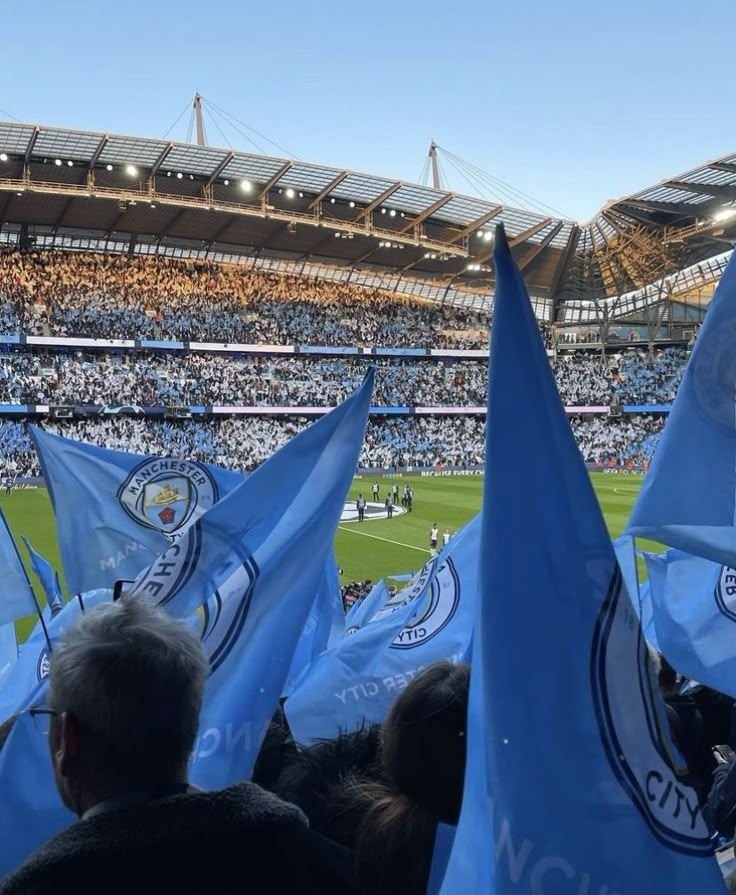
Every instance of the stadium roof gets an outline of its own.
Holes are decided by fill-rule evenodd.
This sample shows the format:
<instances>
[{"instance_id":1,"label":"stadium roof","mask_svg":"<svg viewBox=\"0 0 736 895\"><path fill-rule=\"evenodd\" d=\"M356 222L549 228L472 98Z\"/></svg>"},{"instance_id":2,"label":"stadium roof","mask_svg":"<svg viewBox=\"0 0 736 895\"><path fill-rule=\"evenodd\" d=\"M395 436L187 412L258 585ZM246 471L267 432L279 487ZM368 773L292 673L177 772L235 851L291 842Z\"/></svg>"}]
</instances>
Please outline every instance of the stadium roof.
<instances>
[{"instance_id":1,"label":"stadium roof","mask_svg":"<svg viewBox=\"0 0 736 895\"><path fill-rule=\"evenodd\" d=\"M426 284L423 294L433 298L467 296L469 303L483 302L493 291L491 262L493 226L503 222L518 263L533 294L555 316L563 303L600 302L647 287L651 281L725 252L736 229L736 155L729 156L612 203L586 225L415 184L306 162L183 143L0 121L0 228L15 238L34 237L37 244L50 245L58 238L120 249L166 251L176 247L200 257L256 258L262 261L326 265L347 271L360 282L371 272L389 276L394 288L417 292L416 283ZM658 266L642 259L657 250Z\"/></svg>"}]
</instances>

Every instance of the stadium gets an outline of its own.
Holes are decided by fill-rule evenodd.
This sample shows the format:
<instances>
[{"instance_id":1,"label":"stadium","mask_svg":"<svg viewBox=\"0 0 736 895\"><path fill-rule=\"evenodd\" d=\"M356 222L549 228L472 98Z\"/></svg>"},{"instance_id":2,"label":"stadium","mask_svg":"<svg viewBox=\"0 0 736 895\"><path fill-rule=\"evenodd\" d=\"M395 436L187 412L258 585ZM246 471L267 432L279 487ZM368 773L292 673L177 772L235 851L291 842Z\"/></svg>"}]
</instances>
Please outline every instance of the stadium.
<instances>
[{"instance_id":1,"label":"stadium","mask_svg":"<svg viewBox=\"0 0 736 895\"><path fill-rule=\"evenodd\" d=\"M457 512L443 506L442 491L427 477L482 469L489 318L493 310L493 227L501 222L530 293L580 449L591 469L634 474L646 469L677 388L688 352L729 253L722 250L733 224L730 203L736 184L736 157L721 158L610 204L585 225L438 189L319 165L192 144L8 122L0 124L0 289L1 313L0 446L4 474L23 486L38 483L39 468L26 430L29 422L110 448L178 455L250 471L313 419L345 398L374 363L378 376L359 476L422 476L415 516L374 530L386 539L379 553L355 533L339 535L338 558L346 581L369 579L415 567L434 517L456 531L479 507L480 485L473 479L463 485L471 496ZM37 515L36 497L21 492L6 505L12 526ZM55 537L50 522L36 537L56 561ZM617 490L600 477L598 487L616 503ZM428 159L436 171L443 155L433 143ZM618 535L623 519L611 512L612 531Z\"/></svg>"},{"instance_id":2,"label":"stadium","mask_svg":"<svg viewBox=\"0 0 736 895\"><path fill-rule=\"evenodd\" d=\"M5 519L0 546L9 592L29 577L34 599L10 618L15 664L0 669L0 779L14 782L18 755L35 768L50 744L63 810L43 777L36 794L0 798L0 816L18 825L0 846L0 883L34 848L73 821L120 821L119 789L102 787L92 798L62 782L75 762L93 777L110 739L61 703L95 678L117 698L132 675L142 732L126 758L118 742L112 749L127 773L122 814L153 802L165 813L141 834L154 864L169 801L192 795L187 775L205 791L246 777L302 809L320 843L287 840L286 852L316 849L305 892L425 893L443 825L460 830L468 733L469 661L478 661L476 603L501 563L485 558L480 517L490 459L486 455L486 418L495 414L493 361L511 331L526 348L508 361L519 390L495 396L508 429L517 432L526 467L514 486L535 504L521 529L511 488L494 479L505 514L493 532L513 560L514 575L496 577L518 598L493 620L518 619L507 660L511 686L557 637L580 628L580 643L553 647L533 677L540 705L528 693L517 732L554 729L545 671L559 663L555 686L582 681L607 775L636 805L637 836L691 857L714 854L714 834L701 810L708 799L713 742L693 744L659 703L696 698L665 689L669 655L651 672L645 639L657 643L643 597L625 605L626 588L651 596L657 560L610 543L624 532L666 426L736 239L736 155L723 156L608 203L587 223L470 194L487 175L431 141L425 164L428 184L208 144L199 93L190 113L197 137L189 142L0 120L0 508ZM165 717L190 714L191 737L175 776L131 787L151 748L174 740ZM105 646L76 656L59 621L73 612ZM237 872L239 818L217 848L217 881ZM715 717L727 743L729 703L691 703L699 731ZM535 856L529 891L539 892L548 859L582 874L580 893L593 891L590 875L565 859ZM598 501L578 500L580 532L563 506L560 525L550 505L584 493L576 469ZM717 601L733 619L723 551L694 557L718 563ZM524 600L551 591L527 644ZM562 606L586 583L596 599L554 616L555 587ZM471 188L467 194L448 189L443 166L455 166ZM174 876L182 891L206 891L209 876ZM629 758L639 720L649 752L639 764ZM658 528L641 526L638 550L658 550ZM559 397L526 411L543 392L550 367ZM410 788L415 761L434 799ZM302 823L302 812L287 804L284 825ZM351 666L364 642L367 656L359 676ZM692 755L705 747L707 770L697 770ZM127 593L155 595L158 610ZM319 882L321 873L344 881L334 889ZM405 849L419 856L404 876ZM515 458L510 435L498 455ZM147 699L167 710L146 716ZM519 307L534 312L524 332ZM119 854L110 863L129 881Z\"/></svg>"}]
</instances>

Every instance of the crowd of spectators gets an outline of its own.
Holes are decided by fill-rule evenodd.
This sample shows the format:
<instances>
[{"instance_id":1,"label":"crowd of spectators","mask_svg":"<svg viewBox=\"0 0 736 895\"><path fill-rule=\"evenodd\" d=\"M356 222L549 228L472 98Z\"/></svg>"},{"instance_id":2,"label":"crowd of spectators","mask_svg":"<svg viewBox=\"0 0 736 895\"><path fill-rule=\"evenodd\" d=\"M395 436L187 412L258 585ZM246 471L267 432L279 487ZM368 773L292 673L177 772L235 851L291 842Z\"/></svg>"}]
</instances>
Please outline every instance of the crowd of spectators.
<instances>
[{"instance_id":1,"label":"crowd of spectators","mask_svg":"<svg viewBox=\"0 0 736 895\"><path fill-rule=\"evenodd\" d=\"M118 415L105 418L45 420L42 426L51 432L113 449L137 453L185 457L237 470L251 471L311 422L307 417L261 416L211 418L204 422L189 420L157 420ZM446 467L470 468L482 466L485 456L485 422L482 416L373 416L369 421L359 463L364 468L392 469L398 467ZM636 414L615 418L592 416L570 418L583 458L589 463L632 462L636 465L651 457L664 422L663 416ZM25 423L3 420L0 424L0 463L2 470L21 477L41 474Z\"/></svg>"},{"instance_id":2,"label":"crowd of spectators","mask_svg":"<svg viewBox=\"0 0 736 895\"><path fill-rule=\"evenodd\" d=\"M21 330L29 334L102 338L154 339L248 343L478 348L488 344L486 314L455 306L410 299L393 292L330 280L283 275L253 267L169 259L162 257L50 251L11 251L0 252L0 328L7 333Z\"/></svg>"},{"instance_id":3,"label":"crowd of spectators","mask_svg":"<svg viewBox=\"0 0 736 895\"><path fill-rule=\"evenodd\" d=\"M143 405L336 406L358 386L370 365L377 367L373 404L379 406L484 406L486 393L487 363L481 360L457 360L246 355L236 356L204 353L146 352L126 353L84 352L37 353L15 350L0 355L0 403ZM623 404L671 403L679 384L687 357L684 349L671 346L652 355L634 350L606 357L581 353L560 356L554 363L557 384L566 406L609 405L617 400Z\"/></svg>"}]
</instances>

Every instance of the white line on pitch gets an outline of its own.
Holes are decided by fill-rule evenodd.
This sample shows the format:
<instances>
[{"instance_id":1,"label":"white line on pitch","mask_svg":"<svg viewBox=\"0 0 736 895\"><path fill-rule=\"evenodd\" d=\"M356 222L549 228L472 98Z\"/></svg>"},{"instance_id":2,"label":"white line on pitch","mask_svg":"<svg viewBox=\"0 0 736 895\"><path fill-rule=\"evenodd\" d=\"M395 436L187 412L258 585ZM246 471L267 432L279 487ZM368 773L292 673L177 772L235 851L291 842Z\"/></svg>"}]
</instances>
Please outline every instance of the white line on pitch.
<instances>
[{"instance_id":1,"label":"white line on pitch","mask_svg":"<svg viewBox=\"0 0 736 895\"><path fill-rule=\"evenodd\" d=\"M406 544L374 535L363 531L360 531L354 528L347 528L343 526L338 526L339 530L360 534L364 536L407 548L417 550L424 553L431 553L428 549L416 547L417 546Z\"/></svg>"}]
</instances>

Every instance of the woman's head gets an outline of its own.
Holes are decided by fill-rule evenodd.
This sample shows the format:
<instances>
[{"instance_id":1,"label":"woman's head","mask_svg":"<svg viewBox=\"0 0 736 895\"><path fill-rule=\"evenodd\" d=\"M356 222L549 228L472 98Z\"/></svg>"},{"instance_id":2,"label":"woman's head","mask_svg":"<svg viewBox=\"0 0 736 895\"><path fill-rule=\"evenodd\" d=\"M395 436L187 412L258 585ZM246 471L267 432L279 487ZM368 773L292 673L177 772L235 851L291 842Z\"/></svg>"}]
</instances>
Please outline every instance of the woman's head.
<instances>
[{"instance_id":1,"label":"woman's head","mask_svg":"<svg viewBox=\"0 0 736 895\"><path fill-rule=\"evenodd\" d=\"M461 804L465 767L467 713L470 666L440 662L431 666L414 679L397 699L383 725L382 734L382 758L384 774L393 788L438 817L442 822L457 824Z\"/></svg>"}]
</instances>

